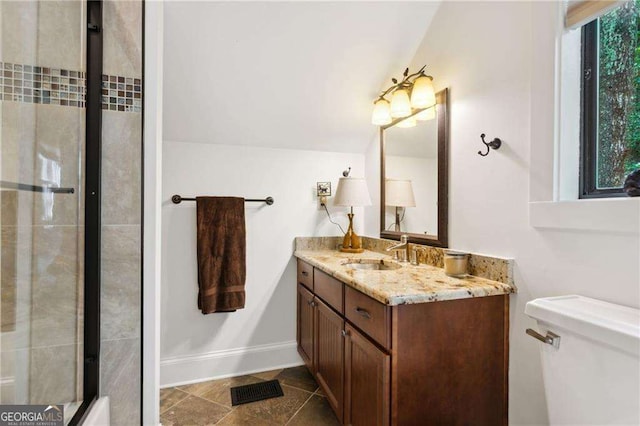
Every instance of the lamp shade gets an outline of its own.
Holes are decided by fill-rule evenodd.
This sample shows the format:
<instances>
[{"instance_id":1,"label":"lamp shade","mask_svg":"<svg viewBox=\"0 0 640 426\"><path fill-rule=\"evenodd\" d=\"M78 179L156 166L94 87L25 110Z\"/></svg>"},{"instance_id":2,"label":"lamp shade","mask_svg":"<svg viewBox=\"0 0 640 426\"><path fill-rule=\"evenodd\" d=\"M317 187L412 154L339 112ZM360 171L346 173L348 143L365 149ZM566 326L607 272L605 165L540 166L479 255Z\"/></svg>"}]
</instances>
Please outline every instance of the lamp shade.
<instances>
[{"instance_id":1,"label":"lamp shade","mask_svg":"<svg viewBox=\"0 0 640 426\"><path fill-rule=\"evenodd\" d=\"M399 88L394 91L391 102L391 116L396 118L405 117L409 116L412 111L409 96L406 89Z\"/></svg>"},{"instance_id":2,"label":"lamp shade","mask_svg":"<svg viewBox=\"0 0 640 426\"><path fill-rule=\"evenodd\" d=\"M388 101L384 98L380 98L374 103L374 107L372 115L372 124L381 126L388 124L392 122L392 118L390 112L390 105Z\"/></svg>"},{"instance_id":3,"label":"lamp shade","mask_svg":"<svg viewBox=\"0 0 640 426\"><path fill-rule=\"evenodd\" d=\"M371 205L371 201L367 185L364 178L343 177L339 179L335 197L334 204L338 206L366 206Z\"/></svg>"},{"instance_id":4,"label":"lamp shade","mask_svg":"<svg viewBox=\"0 0 640 426\"><path fill-rule=\"evenodd\" d=\"M404 207L415 207L416 205L411 180L390 179L386 179L385 184L385 204L389 206Z\"/></svg>"},{"instance_id":5,"label":"lamp shade","mask_svg":"<svg viewBox=\"0 0 640 426\"><path fill-rule=\"evenodd\" d=\"M411 106L414 108L425 108L433 106L436 102L434 89L431 77L423 75L417 78L414 82L411 97Z\"/></svg>"}]
</instances>

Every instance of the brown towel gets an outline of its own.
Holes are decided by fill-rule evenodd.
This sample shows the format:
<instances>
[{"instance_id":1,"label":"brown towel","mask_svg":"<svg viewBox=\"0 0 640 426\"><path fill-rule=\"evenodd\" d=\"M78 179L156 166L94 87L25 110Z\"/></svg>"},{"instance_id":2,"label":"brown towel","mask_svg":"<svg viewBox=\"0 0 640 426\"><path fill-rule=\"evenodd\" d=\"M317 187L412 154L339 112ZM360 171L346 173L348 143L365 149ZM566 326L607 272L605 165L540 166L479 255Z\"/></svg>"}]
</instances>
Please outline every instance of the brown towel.
<instances>
[{"instance_id":1,"label":"brown towel","mask_svg":"<svg viewBox=\"0 0 640 426\"><path fill-rule=\"evenodd\" d=\"M245 301L246 255L245 226L245 207L243 198L229 197L197 197L197 249L199 294L198 295L198 308L205 314L216 312L229 312L244 308Z\"/></svg>"}]
</instances>

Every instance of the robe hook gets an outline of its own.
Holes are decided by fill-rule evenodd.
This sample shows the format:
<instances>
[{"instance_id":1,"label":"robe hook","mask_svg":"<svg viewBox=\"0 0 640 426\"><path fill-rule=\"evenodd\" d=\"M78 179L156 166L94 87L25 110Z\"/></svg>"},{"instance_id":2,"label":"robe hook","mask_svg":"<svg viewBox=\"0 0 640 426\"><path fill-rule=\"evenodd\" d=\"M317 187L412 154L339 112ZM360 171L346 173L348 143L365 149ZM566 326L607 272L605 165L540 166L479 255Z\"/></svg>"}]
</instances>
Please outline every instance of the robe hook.
<instances>
[{"instance_id":1,"label":"robe hook","mask_svg":"<svg viewBox=\"0 0 640 426\"><path fill-rule=\"evenodd\" d=\"M499 138L495 138L490 142L487 143L485 140L485 135L484 133L480 135L482 142L486 147L487 150L486 153L482 153L482 151L478 151L478 154L484 157L488 155L490 151L490 149L498 150L501 146L502 142Z\"/></svg>"}]
</instances>

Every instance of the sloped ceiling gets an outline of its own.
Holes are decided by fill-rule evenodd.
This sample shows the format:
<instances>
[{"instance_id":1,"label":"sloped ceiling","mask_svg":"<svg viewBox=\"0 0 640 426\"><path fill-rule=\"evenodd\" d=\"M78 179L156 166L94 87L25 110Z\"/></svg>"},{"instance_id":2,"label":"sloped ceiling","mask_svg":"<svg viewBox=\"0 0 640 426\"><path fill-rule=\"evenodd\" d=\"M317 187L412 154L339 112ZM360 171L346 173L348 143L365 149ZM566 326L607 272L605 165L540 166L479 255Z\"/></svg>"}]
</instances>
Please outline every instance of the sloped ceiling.
<instances>
[{"instance_id":1,"label":"sloped ceiling","mask_svg":"<svg viewBox=\"0 0 640 426\"><path fill-rule=\"evenodd\" d=\"M174 141L243 145L345 152L363 152L376 134L376 128L370 124L372 102L379 91L387 86L392 76L399 77L412 58L425 33L438 6L439 2L166 2L165 7L164 50L164 139Z\"/></svg>"}]
</instances>

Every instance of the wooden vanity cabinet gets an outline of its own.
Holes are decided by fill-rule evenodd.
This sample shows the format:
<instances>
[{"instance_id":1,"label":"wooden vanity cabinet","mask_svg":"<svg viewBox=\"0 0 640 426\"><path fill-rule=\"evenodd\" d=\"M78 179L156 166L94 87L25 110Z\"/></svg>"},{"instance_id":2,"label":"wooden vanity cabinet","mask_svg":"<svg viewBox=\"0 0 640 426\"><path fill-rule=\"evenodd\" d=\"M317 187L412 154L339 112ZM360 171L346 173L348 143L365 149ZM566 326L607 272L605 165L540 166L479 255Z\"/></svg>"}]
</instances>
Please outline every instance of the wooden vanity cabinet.
<instances>
[{"instance_id":1,"label":"wooden vanity cabinet","mask_svg":"<svg viewBox=\"0 0 640 426\"><path fill-rule=\"evenodd\" d=\"M310 291L314 291L314 276L313 278L314 268L306 262L299 260L297 262L297 277L298 283L306 286Z\"/></svg>"},{"instance_id":2,"label":"wooden vanity cabinet","mask_svg":"<svg viewBox=\"0 0 640 426\"><path fill-rule=\"evenodd\" d=\"M320 299L316 299L315 314L315 378L324 391L328 401L339 419L343 417L344 399L344 363L345 344L344 340L345 320Z\"/></svg>"},{"instance_id":3,"label":"wooden vanity cabinet","mask_svg":"<svg viewBox=\"0 0 640 426\"><path fill-rule=\"evenodd\" d=\"M495 426L508 424L508 295L492 296L393 306L392 336L391 425L435 425L439 424L454 425Z\"/></svg>"},{"instance_id":4,"label":"wooden vanity cabinet","mask_svg":"<svg viewBox=\"0 0 640 426\"><path fill-rule=\"evenodd\" d=\"M345 397L344 424L356 426L381 426L389 424L390 392L390 355L380 349L354 328L347 324L345 340Z\"/></svg>"},{"instance_id":5,"label":"wooden vanity cabinet","mask_svg":"<svg viewBox=\"0 0 640 426\"><path fill-rule=\"evenodd\" d=\"M362 426L409 425L433 425L438 424L491 426L508 424L508 295L472 298L407 305L387 306L317 270L302 262L307 274L298 274L298 308L297 329L298 351L325 394L338 419L345 425ZM320 293L312 291L315 281ZM305 278L313 276L312 282Z\"/></svg>"},{"instance_id":6,"label":"wooden vanity cabinet","mask_svg":"<svg viewBox=\"0 0 640 426\"><path fill-rule=\"evenodd\" d=\"M315 306L314 295L299 282L297 285L297 344L298 352L311 372L315 374L314 349L314 335L315 313Z\"/></svg>"}]
</instances>

